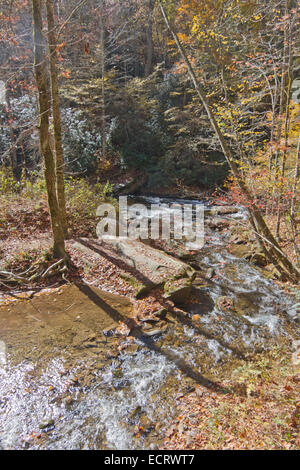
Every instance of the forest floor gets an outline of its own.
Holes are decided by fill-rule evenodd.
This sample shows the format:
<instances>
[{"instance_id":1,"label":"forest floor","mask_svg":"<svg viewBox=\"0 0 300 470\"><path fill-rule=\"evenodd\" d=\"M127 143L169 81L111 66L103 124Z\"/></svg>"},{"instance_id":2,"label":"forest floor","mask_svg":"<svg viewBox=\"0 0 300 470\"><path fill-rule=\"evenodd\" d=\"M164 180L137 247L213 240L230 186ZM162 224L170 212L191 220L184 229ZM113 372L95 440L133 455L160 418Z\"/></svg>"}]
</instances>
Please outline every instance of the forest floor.
<instances>
[{"instance_id":1,"label":"forest floor","mask_svg":"<svg viewBox=\"0 0 300 470\"><path fill-rule=\"evenodd\" d=\"M232 392L225 395L211 392L200 386L196 386L192 393L179 399L177 404L178 412L178 418L171 424L166 436L164 448L170 450L190 449L227 450L280 450L284 449L295 450L300 448L300 393L299 352L292 358L290 353L279 349L274 350L257 356L255 360L250 361L240 368L229 378L219 383L224 387L228 387ZM298 365L294 364L298 358Z\"/></svg>"},{"instance_id":2,"label":"forest floor","mask_svg":"<svg viewBox=\"0 0 300 470\"><path fill-rule=\"evenodd\" d=\"M277 349L246 363L244 368L238 371L237 375L226 378L220 384L233 392L222 395L215 394L199 385L189 394L177 399L178 416L168 430L163 448L170 449L300 449L300 393L299 354L292 359L289 351ZM13 301L23 300L31 296L33 291L37 296L56 289L62 285L80 281L107 291L127 297L133 302L136 320L149 316L166 305L159 293L154 291L144 299L138 301L135 297L136 289L126 278L122 267L104 256L99 263L99 257L89 259L74 247L72 241L68 241L67 246L71 267L64 281L57 277L23 288L16 289L12 296L3 284L0 289L0 305L5 305ZM0 223L0 268L19 272L26 269L37 257L43 257L51 245L51 237L49 216L45 201L19 200L12 201L5 198L1 203L2 211ZM86 236L90 231L91 220L81 220L73 226L70 236L75 239ZM286 238L283 242L286 250L292 255L293 248L286 231ZM251 248L252 238L244 229L241 238L249 240L247 248ZM281 287L288 290L296 287L280 282ZM233 248L240 245L233 242Z\"/></svg>"}]
</instances>

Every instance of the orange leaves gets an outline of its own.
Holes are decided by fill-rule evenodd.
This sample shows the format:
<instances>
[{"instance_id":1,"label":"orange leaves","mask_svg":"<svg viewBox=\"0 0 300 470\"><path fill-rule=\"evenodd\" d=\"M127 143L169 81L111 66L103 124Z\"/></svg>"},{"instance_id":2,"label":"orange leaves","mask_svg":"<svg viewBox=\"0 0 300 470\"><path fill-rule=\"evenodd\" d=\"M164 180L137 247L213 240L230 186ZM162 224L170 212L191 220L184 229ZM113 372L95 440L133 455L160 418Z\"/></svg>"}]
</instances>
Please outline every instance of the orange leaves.
<instances>
[{"instance_id":1,"label":"orange leaves","mask_svg":"<svg viewBox=\"0 0 300 470\"><path fill-rule=\"evenodd\" d=\"M58 45L57 45L56 49L58 53L63 47L65 47L66 44L64 40L63 42Z\"/></svg>"},{"instance_id":2,"label":"orange leaves","mask_svg":"<svg viewBox=\"0 0 300 470\"><path fill-rule=\"evenodd\" d=\"M189 43L191 42L191 38L185 34L183 33L178 33L178 36L181 42L185 43Z\"/></svg>"},{"instance_id":3,"label":"orange leaves","mask_svg":"<svg viewBox=\"0 0 300 470\"><path fill-rule=\"evenodd\" d=\"M61 75L66 78L69 79L71 78L71 73L70 69L65 69L61 71Z\"/></svg>"},{"instance_id":4,"label":"orange leaves","mask_svg":"<svg viewBox=\"0 0 300 470\"><path fill-rule=\"evenodd\" d=\"M13 38L10 38L10 42L15 46L18 46L18 42Z\"/></svg>"}]
</instances>

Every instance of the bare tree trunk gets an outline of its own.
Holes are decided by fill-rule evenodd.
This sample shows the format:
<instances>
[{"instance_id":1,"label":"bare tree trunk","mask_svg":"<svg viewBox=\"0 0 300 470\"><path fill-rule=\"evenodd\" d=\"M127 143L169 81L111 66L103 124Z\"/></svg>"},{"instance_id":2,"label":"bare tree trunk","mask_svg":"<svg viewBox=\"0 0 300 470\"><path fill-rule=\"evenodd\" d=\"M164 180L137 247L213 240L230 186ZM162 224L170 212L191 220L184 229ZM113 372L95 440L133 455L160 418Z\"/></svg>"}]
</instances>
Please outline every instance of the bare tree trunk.
<instances>
[{"instance_id":1,"label":"bare tree trunk","mask_svg":"<svg viewBox=\"0 0 300 470\"><path fill-rule=\"evenodd\" d=\"M101 52L101 75L102 81L101 79L102 93L102 114L101 135L102 157L105 161L106 155L106 129L105 131L106 123L106 111L105 88L105 62L106 58L105 49L105 40L104 17L104 2L105 1L101 0L101 11L100 30Z\"/></svg>"},{"instance_id":2,"label":"bare tree trunk","mask_svg":"<svg viewBox=\"0 0 300 470\"><path fill-rule=\"evenodd\" d=\"M62 226L66 238L68 234L65 196L64 177L64 163L62 141L62 131L58 82L57 65L57 44L55 30L55 24L53 6L53 0L47 0L46 3L48 30L48 47L49 53L50 75L52 102L52 107L54 130L55 153L56 159L56 185L57 197L59 208Z\"/></svg>"},{"instance_id":3,"label":"bare tree trunk","mask_svg":"<svg viewBox=\"0 0 300 470\"><path fill-rule=\"evenodd\" d=\"M294 176L294 180L292 190L292 195L290 211L290 220L292 231L293 236L294 250L298 264L300 257L300 250L296 242L296 238L298 230L298 220L296 220L295 215L296 198L297 192L297 186L299 181L300 169L300 135L299 133L296 155L295 171Z\"/></svg>"},{"instance_id":4,"label":"bare tree trunk","mask_svg":"<svg viewBox=\"0 0 300 470\"><path fill-rule=\"evenodd\" d=\"M281 138L283 123L283 117L287 95L286 97L286 83L287 79L288 59L288 37L286 27L284 28L283 47L283 51L281 71L280 96L277 128L276 137L277 149L275 153L274 164L274 183L272 194L272 209L276 200L277 202L278 210L277 214L281 213L280 212L280 199L276 198L277 194L276 182L277 184L279 179L280 174L279 169ZM288 1L286 0L285 3L285 7L284 16L288 15ZM276 229L276 237L278 240L279 236ZM280 215L279 218L280 221Z\"/></svg>"},{"instance_id":5,"label":"bare tree trunk","mask_svg":"<svg viewBox=\"0 0 300 470\"><path fill-rule=\"evenodd\" d=\"M293 77L293 58L291 30L292 28L290 20L289 23L284 32L284 42L288 52L285 51L284 56L284 63L288 60L288 64L285 64L284 74L282 78L283 97L282 100L285 106L284 135L284 147L282 151L282 156L280 172L281 182L278 195L277 210L276 237L279 241L280 235L281 212L282 196L282 191L283 179L285 175L286 160L289 135L290 113L290 109L291 89ZM288 2L286 2L285 15L288 15ZM281 127L280 129L279 142L281 141Z\"/></svg>"},{"instance_id":6,"label":"bare tree trunk","mask_svg":"<svg viewBox=\"0 0 300 470\"><path fill-rule=\"evenodd\" d=\"M181 55L187 67L190 78L201 101L208 115L211 125L217 136L225 157L237 182L240 189L246 198L248 205L248 210L254 222L257 235L259 235L261 242L264 246L269 259L281 273L291 278L296 279L300 278L300 272L287 257L282 251L276 240L270 231L260 211L256 205L249 190L241 176L230 149L227 144L223 134L217 122L214 114L208 102L206 95L202 86L197 79L192 66L182 45L176 33L170 23L162 2L160 0L160 7L165 21L175 41Z\"/></svg>"},{"instance_id":7,"label":"bare tree trunk","mask_svg":"<svg viewBox=\"0 0 300 470\"><path fill-rule=\"evenodd\" d=\"M150 75L152 71L153 59L153 13L155 1L153 0L149 0L149 12L148 25L146 34L147 52L145 70L145 76L146 76Z\"/></svg>"},{"instance_id":8,"label":"bare tree trunk","mask_svg":"<svg viewBox=\"0 0 300 470\"><path fill-rule=\"evenodd\" d=\"M294 218L295 207L296 203L296 193L300 172L300 134L299 134L297 147L296 156L296 160L294 178L292 193L291 207L290 212L291 217Z\"/></svg>"},{"instance_id":9,"label":"bare tree trunk","mask_svg":"<svg viewBox=\"0 0 300 470\"><path fill-rule=\"evenodd\" d=\"M39 129L41 153L44 159L44 168L46 185L53 237L53 256L56 258L66 258L65 243L56 191L55 165L53 155L50 144L49 131L50 103L50 97L47 73L44 39L42 31L43 25L41 6L41 0L32 0L33 16L34 65L35 78L38 91L39 114L40 118Z\"/></svg>"},{"instance_id":10,"label":"bare tree trunk","mask_svg":"<svg viewBox=\"0 0 300 470\"><path fill-rule=\"evenodd\" d=\"M13 175L15 179L18 179L19 173L18 169L17 152L15 142L15 137L13 127L13 122L11 106L9 93L7 89L6 91L6 95L5 99L7 104L7 112L8 116L9 128L11 144L11 164Z\"/></svg>"}]
</instances>

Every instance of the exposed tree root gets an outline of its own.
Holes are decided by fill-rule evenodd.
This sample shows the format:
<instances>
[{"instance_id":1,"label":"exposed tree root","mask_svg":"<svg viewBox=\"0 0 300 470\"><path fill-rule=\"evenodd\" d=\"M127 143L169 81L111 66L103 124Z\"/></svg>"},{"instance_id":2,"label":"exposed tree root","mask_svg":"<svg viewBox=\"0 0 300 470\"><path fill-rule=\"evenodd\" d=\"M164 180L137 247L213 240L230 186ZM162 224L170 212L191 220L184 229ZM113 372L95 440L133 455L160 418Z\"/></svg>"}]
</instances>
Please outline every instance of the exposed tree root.
<instances>
[{"instance_id":1,"label":"exposed tree root","mask_svg":"<svg viewBox=\"0 0 300 470\"><path fill-rule=\"evenodd\" d=\"M56 275L60 275L64 276L68 269L65 259L61 259L49 266L45 267L45 263L39 263L37 262L33 264L25 271L21 273L16 273L9 271L0 271L0 283L6 287L10 285L21 284L29 284L36 281L43 280Z\"/></svg>"}]
</instances>

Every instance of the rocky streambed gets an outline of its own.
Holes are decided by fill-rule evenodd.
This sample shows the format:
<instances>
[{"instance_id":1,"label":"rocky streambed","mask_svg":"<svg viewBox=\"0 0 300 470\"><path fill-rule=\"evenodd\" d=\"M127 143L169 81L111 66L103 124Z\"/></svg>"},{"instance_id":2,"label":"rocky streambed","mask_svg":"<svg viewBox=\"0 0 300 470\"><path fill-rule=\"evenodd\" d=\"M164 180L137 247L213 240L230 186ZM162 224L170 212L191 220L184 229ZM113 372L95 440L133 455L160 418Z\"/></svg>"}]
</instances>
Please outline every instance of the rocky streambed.
<instances>
[{"instance_id":1,"label":"rocky streambed","mask_svg":"<svg viewBox=\"0 0 300 470\"><path fill-rule=\"evenodd\" d=\"M200 386L221 394L229 392L218 385L221 379L258 352L281 346L289 348L299 336L298 313L295 299L288 297L254 265L231 254L226 247L230 231L218 231L233 219L237 220L245 217L243 211L218 209L209 207L207 211L207 242L201 252L187 251L181 246L164 246L167 251L174 252L194 268L184 278L192 281L188 296L174 308L162 308L143 318L136 318L133 304L125 298L104 292L85 284L64 287L52 293L0 308L0 446L5 449L135 449L162 447L166 428L176 413L176 399ZM168 263L157 261L158 270L162 263L166 268ZM159 204L167 201L155 198L155 202ZM154 200L142 199L147 205ZM153 278L150 287L158 280Z\"/></svg>"}]
</instances>

